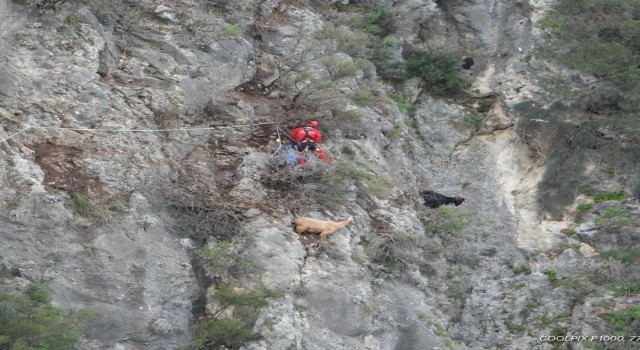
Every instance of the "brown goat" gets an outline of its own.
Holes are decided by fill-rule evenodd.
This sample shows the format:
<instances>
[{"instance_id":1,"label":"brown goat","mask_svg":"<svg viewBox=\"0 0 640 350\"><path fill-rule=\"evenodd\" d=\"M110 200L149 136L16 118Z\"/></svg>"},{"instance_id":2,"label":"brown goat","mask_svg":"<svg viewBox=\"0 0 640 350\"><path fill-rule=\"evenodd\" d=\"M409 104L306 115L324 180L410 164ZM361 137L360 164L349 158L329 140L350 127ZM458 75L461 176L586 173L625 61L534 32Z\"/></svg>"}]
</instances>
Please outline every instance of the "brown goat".
<instances>
[{"instance_id":1,"label":"brown goat","mask_svg":"<svg viewBox=\"0 0 640 350\"><path fill-rule=\"evenodd\" d=\"M350 224L354 221L352 217L338 222L328 221L322 220L306 217L298 217L293 222L296 233L300 234L307 233L320 233L320 240L325 240L326 236L327 236Z\"/></svg>"}]
</instances>

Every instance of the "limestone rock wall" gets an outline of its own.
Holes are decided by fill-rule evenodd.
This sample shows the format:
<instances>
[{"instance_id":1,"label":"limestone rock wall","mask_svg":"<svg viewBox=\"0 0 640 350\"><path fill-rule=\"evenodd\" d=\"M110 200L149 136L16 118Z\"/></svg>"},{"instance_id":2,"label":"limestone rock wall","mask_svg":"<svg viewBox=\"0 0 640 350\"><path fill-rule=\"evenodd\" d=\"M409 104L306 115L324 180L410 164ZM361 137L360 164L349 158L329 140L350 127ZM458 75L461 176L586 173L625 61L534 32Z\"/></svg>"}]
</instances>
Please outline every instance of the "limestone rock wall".
<instances>
[{"instance_id":1,"label":"limestone rock wall","mask_svg":"<svg viewBox=\"0 0 640 350\"><path fill-rule=\"evenodd\" d=\"M225 240L235 244L234 259L251 262L252 270L235 276L244 287L265 286L285 293L260 310L254 328L264 338L243 346L247 349L470 349L484 348L551 349L537 339L559 325L574 334L599 326L589 303L579 304L565 290L553 287L543 270L589 263L589 248L612 249L595 228L584 226L574 240L561 233L567 222L541 218L535 207L536 184L544 168L530 161L527 147L518 136L513 104L523 101L549 102L530 77L534 68L526 56L545 35L535 24L549 4L543 1L359 1L198 1L60 1L31 6L0 0L0 50L4 56L0 71L0 138L16 135L1 144L0 173L4 185L0 191L0 289L23 290L27 280L44 280L51 286L55 302L67 310L94 310L97 316L85 324L81 349L174 349L190 344L192 325L207 315L207 292L229 276L205 270L194 256L200 246ZM372 66L361 66L352 74L339 73L339 64L358 62L357 32L347 42L323 32L328 24L348 23L348 13L336 11L334 4L386 7L394 15L390 36L399 40L392 54L399 58L407 47L426 49L454 48L466 54L464 73L473 83L465 95L447 99L429 96L416 78L406 84L415 113L402 112L387 96L395 91L380 82ZM318 180L318 174L277 174L282 168L273 167L276 136L309 116L319 117L333 165L315 165L344 177L331 185ZM326 244L300 239L290 226L295 214L335 220L353 215L356 223L330 236ZM462 206L440 211L423 208L418 192L425 189L466 198ZM211 214L212 229L201 230L187 219ZM362 90L368 94L369 104L355 103ZM631 234L618 244L635 242ZM482 119L473 118L482 105Z\"/></svg>"}]
</instances>

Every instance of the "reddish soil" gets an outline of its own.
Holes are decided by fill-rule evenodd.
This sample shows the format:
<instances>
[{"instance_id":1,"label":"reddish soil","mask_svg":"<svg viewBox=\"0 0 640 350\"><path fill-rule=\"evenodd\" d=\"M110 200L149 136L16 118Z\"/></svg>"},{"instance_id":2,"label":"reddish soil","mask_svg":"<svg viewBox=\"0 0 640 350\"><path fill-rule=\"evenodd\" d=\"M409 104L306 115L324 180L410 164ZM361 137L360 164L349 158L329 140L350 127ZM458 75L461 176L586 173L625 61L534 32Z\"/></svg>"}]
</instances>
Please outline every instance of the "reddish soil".
<instances>
[{"instance_id":1,"label":"reddish soil","mask_svg":"<svg viewBox=\"0 0 640 350\"><path fill-rule=\"evenodd\" d=\"M103 186L97 177L87 175L80 166L75 163L75 160L83 151L77 148L63 145L58 145L47 142L40 144L30 145L30 148L35 151L35 161L41 168L45 174L44 184L46 189L55 189L86 194L90 190L93 192L102 191Z\"/></svg>"}]
</instances>

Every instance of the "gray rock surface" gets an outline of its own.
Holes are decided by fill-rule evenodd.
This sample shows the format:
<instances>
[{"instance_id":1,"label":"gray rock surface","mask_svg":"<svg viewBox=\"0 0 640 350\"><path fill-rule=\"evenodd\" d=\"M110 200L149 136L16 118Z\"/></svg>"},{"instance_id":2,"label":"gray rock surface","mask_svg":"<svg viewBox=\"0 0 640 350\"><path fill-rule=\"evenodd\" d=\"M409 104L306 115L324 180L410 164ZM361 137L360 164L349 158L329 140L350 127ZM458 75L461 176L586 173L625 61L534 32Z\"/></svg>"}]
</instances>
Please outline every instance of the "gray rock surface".
<instances>
[{"instance_id":1,"label":"gray rock surface","mask_svg":"<svg viewBox=\"0 0 640 350\"><path fill-rule=\"evenodd\" d=\"M616 209L624 219L639 220L639 209L622 200L600 203L583 216L584 224L546 218L537 211L535 196L544 165L533 162L517 131L513 105L519 102L551 103L530 76L551 67L523 57L545 37L535 23L549 7L549 1L361 1L353 6L383 6L393 13L391 36L400 40L391 54L398 59L405 48L454 49L472 57L474 64L464 72L473 84L467 93L450 98L429 96L416 78L404 85L416 112L404 113L386 96L396 88L381 83L371 68L361 67L343 77L332 72L330 57L343 66L356 65L356 53L341 52L335 39L319 35L329 20L346 21L330 5L349 1L175 1L161 4L146 0L131 5L114 20L113 8L77 1L61 2L55 10L23 6L11 0L0 0L0 139L23 131L0 145L0 203L0 291L23 292L30 281L43 280L51 286L54 302L67 310L92 310L97 316L85 323L79 349L178 349L191 343L193 325L207 315L207 293L234 274L205 272L195 252L206 243L230 242L235 263L250 262L250 271L234 276L244 288L266 287L283 293L258 311L254 329L263 339L245 344L244 349L552 349L537 338L560 328L577 335L606 330L594 311L603 300L631 305L591 286L584 295L569 285L571 275L612 278L617 262L598 260L598 254L638 245L638 227L601 218L606 209ZM276 127L284 131L309 116L319 117L325 137L323 146L334 162L289 168L280 168ZM291 219L302 215L334 220L353 216L355 223L329 236L326 243L299 236L291 229ZM423 208L418 192L427 189L466 199L462 207ZM481 102L489 110L476 119ZM364 94L369 104L355 101Z\"/></svg>"}]
</instances>

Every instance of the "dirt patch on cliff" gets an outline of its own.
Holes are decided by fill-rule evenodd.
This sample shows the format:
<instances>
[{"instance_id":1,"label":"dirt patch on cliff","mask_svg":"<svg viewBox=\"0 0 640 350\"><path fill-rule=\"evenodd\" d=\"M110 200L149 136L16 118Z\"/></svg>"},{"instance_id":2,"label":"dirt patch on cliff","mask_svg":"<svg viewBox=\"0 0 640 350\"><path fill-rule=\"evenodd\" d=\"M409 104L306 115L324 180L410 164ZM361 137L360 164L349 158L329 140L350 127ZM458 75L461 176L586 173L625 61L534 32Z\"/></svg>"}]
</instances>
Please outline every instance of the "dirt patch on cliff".
<instances>
[{"instance_id":1,"label":"dirt patch on cliff","mask_svg":"<svg viewBox=\"0 0 640 350\"><path fill-rule=\"evenodd\" d=\"M96 176L87 175L80 165L75 164L75 159L83 152L79 148L48 143L37 144L28 146L35 152L35 161L45 173L44 184L46 189L55 189L86 194L89 192L101 192L103 189L103 185Z\"/></svg>"}]
</instances>

